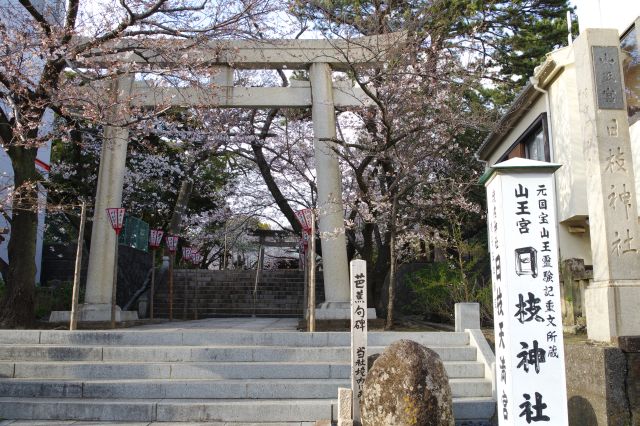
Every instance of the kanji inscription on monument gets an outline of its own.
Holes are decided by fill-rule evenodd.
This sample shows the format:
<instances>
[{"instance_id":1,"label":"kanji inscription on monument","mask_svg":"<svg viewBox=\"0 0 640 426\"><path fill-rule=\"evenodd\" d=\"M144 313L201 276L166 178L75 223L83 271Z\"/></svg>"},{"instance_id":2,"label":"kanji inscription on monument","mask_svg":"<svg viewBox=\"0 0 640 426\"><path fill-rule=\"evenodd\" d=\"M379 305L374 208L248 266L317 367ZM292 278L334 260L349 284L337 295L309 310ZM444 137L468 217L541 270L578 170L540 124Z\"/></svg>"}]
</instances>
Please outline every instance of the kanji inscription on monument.
<instances>
[{"instance_id":1,"label":"kanji inscription on monument","mask_svg":"<svg viewBox=\"0 0 640 426\"><path fill-rule=\"evenodd\" d=\"M592 50L597 97L598 108L603 109L624 109L624 95L622 82L619 65L619 55L618 48L614 46L593 46Z\"/></svg>"},{"instance_id":2,"label":"kanji inscription on monument","mask_svg":"<svg viewBox=\"0 0 640 426\"><path fill-rule=\"evenodd\" d=\"M496 172L486 185L488 202L488 219L492 272L496 354L498 413L500 425L527 425L531 424L568 425L558 264L559 259L556 225L555 200L551 165L530 160L515 159L504 163L518 166L514 171ZM536 165L548 165L541 170L535 170Z\"/></svg>"},{"instance_id":3,"label":"kanji inscription on monument","mask_svg":"<svg viewBox=\"0 0 640 426\"><path fill-rule=\"evenodd\" d=\"M353 395L353 418L356 422L360 420L360 415L359 400L362 394L362 389L367 373L367 291L366 262L363 260L351 260L350 265L351 299L351 379Z\"/></svg>"}]
</instances>

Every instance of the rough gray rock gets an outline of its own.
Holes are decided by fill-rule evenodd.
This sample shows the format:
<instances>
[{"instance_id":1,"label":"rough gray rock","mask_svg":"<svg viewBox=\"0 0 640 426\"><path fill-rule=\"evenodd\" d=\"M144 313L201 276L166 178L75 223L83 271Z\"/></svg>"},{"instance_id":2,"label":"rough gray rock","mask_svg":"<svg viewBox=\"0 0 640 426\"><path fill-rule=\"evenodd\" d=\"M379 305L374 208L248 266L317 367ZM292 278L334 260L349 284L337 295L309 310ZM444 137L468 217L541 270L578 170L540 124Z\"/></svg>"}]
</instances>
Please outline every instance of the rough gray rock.
<instances>
[{"instance_id":1,"label":"rough gray rock","mask_svg":"<svg viewBox=\"0 0 640 426\"><path fill-rule=\"evenodd\" d=\"M372 369L373 365L378 358L379 358L381 354L377 353L375 354L369 355L367 361L367 371L369 371Z\"/></svg>"},{"instance_id":2,"label":"rough gray rock","mask_svg":"<svg viewBox=\"0 0 640 426\"><path fill-rule=\"evenodd\" d=\"M407 340L400 340L391 345L376 359L365 380L361 404L362 420L363 426L453 426L452 396L448 378L443 363L435 352L415 342Z\"/></svg>"}]
</instances>

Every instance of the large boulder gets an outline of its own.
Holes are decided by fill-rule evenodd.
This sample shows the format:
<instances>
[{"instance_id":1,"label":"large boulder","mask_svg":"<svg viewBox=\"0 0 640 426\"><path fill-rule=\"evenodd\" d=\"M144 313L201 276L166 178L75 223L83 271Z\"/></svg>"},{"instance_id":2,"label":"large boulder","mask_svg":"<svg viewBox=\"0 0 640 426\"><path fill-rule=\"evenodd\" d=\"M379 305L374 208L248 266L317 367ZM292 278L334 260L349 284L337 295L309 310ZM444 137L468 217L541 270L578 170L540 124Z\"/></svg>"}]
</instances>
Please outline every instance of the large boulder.
<instances>
[{"instance_id":1,"label":"large boulder","mask_svg":"<svg viewBox=\"0 0 640 426\"><path fill-rule=\"evenodd\" d=\"M390 345L374 362L366 377L361 403L362 426L453 426L452 397L448 377L440 357L433 351L415 342L408 340L400 340Z\"/></svg>"}]
</instances>

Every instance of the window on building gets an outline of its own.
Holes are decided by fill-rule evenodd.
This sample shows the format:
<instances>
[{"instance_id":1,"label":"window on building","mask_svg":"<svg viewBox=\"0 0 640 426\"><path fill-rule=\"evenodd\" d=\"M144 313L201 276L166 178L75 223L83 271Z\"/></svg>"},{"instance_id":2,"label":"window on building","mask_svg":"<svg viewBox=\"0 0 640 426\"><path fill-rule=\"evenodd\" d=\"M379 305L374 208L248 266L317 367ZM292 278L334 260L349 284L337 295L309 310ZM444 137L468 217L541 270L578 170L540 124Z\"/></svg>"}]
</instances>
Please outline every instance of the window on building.
<instances>
[{"instance_id":1,"label":"window on building","mask_svg":"<svg viewBox=\"0 0 640 426\"><path fill-rule=\"evenodd\" d=\"M545 143L544 132L542 126L539 126L536 132L532 133L524 142L525 152L525 158L541 161L546 161L545 150Z\"/></svg>"},{"instance_id":2,"label":"window on building","mask_svg":"<svg viewBox=\"0 0 640 426\"><path fill-rule=\"evenodd\" d=\"M548 138L547 121L546 112L538 116L535 120L502 157L499 162L514 158L524 158L541 161L550 161L550 155Z\"/></svg>"},{"instance_id":3,"label":"window on building","mask_svg":"<svg viewBox=\"0 0 640 426\"><path fill-rule=\"evenodd\" d=\"M623 73L625 84L625 91L628 109L629 123L631 126L640 119L640 48L638 45L638 30L634 24L621 38L621 49L629 55L623 63Z\"/></svg>"}]
</instances>

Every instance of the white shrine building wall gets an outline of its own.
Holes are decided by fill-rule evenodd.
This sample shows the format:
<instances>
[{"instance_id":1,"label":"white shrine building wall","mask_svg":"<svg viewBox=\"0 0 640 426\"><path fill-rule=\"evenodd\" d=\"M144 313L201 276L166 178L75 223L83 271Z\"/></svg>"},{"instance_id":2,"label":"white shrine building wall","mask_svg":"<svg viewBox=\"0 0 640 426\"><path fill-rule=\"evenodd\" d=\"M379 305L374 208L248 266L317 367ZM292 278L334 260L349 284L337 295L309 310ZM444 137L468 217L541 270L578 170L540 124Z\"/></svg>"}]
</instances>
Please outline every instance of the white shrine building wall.
<instances>
[{"instance_id":1,"label":"white shrine building wall","mask_svg":"<svg viewBox=\"0 0 640 426\"><path fill-rule=\"evenodd\" d=\"M513 157L528 157L522 144L522 139L541 116L546 113L547 143L549 147L549 161L563 165L555 174L559 246L561 259L580 258L588 265L593 265L590 241L586 178L588 173L584 153L584 144L578 104L578 82L581 77L576 74L573 46L568 46L549 53L545 62L536 68L532 81L515 100L510 109L501 120L499 126L484 142L477 155L480 160L485 161L487 167ZM630 132L633 163L636 180L636 199L640 199L640 120L631 123L629 128ZM627 88L640 96L640 87L635 86ZM636 25L636 36L640 39L640 28ZM634 55L640 55L639 49Z\"/></svg>"},{"instance_id":2,"label":"white shrine building wall","mask_svg":"<svg viewBox=\"0 0 640 426\"><path fill-rule=\"evenodd\" d=\"M637 245L637 201L640 195L640 79L636 78L640 64L640 17L635 20L635 29L621 35L616 29L588 29L569 46L550 53L543 64L537 67L529 83L499 122L497 128L486 138L476 156L490 167L516 156L561 164L554 177L560 261L576 257L593 266L593 280L583 293L589 339L611 342L615 337L638 334L640 322L635 314L640 298L640 270L635 257L640 250Z\"/></svg>"},{"instance_id":3,"label":"white shrine building wall","mask_svg":"<svg viewBox=\"0 0 640 426\"><path fill-rule=\"evenodd\" d=\"M540 119L547 120L542 129L547 132L546 141L549 151L548 160L563 165L555 174L560 259L579 258L584 259L586 264L591 264L591 251L587 221L588 216L586 194L586 174L583 151L583 147L577 102L576 76L571 48L563 48L551 53L547 61L537 69L538 73L544 73L550 81L540 81L538 86L547 91L548 95L535 89L532 84L525 88L520 97L513 103L519 107L512 112L513 121L503 124L503 135L491 144L487 145L485 151L479 153L479 158L485 162L488 167L512 157L526 157L527 153L521 145L522 139Z\"/></svg>"}]
</instances>

